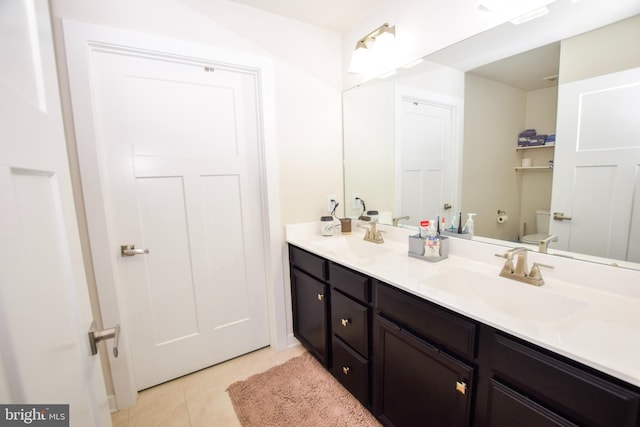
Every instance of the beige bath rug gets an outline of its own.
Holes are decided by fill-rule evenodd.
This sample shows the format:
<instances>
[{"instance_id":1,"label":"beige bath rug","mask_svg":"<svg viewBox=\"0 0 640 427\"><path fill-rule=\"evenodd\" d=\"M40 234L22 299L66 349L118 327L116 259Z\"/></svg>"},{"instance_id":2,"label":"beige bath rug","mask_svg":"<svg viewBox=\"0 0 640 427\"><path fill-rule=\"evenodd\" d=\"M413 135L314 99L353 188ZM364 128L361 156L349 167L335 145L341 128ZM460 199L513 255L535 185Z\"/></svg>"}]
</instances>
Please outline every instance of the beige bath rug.
<instances>
[{"instance_id":1,"label":"beige bath rug","mask_svg":"<svg viewBox=\"0 0 640 427\"><path fill-rule=\"evenodd\" d=\"M227 390L233 403L237 416L244 427L265 427L269 426L286 427L334 427L380 426L376 419L326 370L307 352L280 365L276 366L262 373L254 375L246 380L233 383Z\"/></svg>"}]
</instances>

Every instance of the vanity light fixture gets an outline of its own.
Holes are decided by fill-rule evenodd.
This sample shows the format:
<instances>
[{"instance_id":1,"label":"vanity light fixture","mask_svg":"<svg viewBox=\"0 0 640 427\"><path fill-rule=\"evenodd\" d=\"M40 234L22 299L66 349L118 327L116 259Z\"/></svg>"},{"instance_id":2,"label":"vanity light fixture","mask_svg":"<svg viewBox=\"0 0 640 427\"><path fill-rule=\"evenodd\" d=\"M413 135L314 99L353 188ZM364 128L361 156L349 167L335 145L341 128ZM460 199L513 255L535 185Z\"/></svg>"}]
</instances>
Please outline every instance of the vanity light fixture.
<instances>
[{"instance_id":1,"label":"vanity light fixture","mask_svg":"<svg viewBox=\"0 0 640 427\"><path fill-rule=\"evenodd\" d=\"M367 45L367 41L364 39L358 41L355 49L352 56L348 72L353 73L362 73L370 67L371 58L372 54L371 49ZM373 46L373 43L370 44Z\"/></svg>"},{"instance_id":2,"label":"vanity light fixture","mask_svg":"<svg viewBox=\"0 0 640 427\"><path fill-rule=\"evenodd\" d=\"M357 41L348 71L349 73L362 74L379 71L379 67L383 64L388 55L393 53L395 41L395 26L390 26L387 22Z\"/></svg>"}]
</instances>

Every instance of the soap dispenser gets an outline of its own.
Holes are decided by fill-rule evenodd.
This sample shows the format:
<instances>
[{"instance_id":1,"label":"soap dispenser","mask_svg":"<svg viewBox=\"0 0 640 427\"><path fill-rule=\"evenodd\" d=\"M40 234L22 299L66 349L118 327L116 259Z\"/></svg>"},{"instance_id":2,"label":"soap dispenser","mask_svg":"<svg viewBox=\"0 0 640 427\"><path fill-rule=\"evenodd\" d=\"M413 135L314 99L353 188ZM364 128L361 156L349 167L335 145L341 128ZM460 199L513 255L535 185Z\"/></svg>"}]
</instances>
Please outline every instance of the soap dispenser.
<instances>
[{"instance_id":1,"label":"soap dispenser","mask_svg":"<svg viewBox=\"0 0 640 427\"><path fill-rule=\"evenodd\" d=\"M474 225L473 216L477 215L475 214L477 213L470 213L469 212L467 221L464 228L463 233L468 234L469 234L469 237L473 237L474 233Z\"/></svg>"}]
</instances>

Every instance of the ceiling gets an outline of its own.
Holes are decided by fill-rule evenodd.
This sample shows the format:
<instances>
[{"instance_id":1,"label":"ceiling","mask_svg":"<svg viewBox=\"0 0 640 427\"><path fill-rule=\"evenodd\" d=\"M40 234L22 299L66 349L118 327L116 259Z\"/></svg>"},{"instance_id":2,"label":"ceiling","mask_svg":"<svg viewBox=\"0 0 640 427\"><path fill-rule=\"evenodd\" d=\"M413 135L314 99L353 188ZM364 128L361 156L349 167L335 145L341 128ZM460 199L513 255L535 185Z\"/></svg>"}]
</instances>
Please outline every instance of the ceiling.
<instances>
[{"instance_id":1,"label":"ceiling","mask_svg":"<svg viewBox=\"0 0 640 427\"><path fill-rule=\"evenodd\" d=\"M371 6L373 0L325 0L321 1L305 0L229 0L233 2L260 9L292 19L304 22L326 29L340 33L345 33L354 23L359 21L362 11Z\"/></svg>"},{"instance_id":2,"label":"ceiling","mask_svg":"<svg viewBox=\"0 0 640 427\"><path fill-rule=\"evenodd\" d=\"M525 91L531 91L553 86L557 86L557 79L559 67L560 47L560 42L557 42L500 60L474 69L468 72L492 80L502 82L511 86L519 88Z\"/></svg>"}]
</instances>

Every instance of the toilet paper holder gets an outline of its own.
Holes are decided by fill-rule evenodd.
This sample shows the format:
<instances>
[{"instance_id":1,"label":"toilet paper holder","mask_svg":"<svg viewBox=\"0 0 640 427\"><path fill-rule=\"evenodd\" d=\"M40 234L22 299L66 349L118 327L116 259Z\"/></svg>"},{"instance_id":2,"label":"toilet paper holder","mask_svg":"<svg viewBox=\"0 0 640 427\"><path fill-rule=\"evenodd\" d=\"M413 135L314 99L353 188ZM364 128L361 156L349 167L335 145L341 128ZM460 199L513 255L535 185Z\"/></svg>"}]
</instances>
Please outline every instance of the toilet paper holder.
<instances>
[{"instance_id":1,"label":"toilet paper holder","mask_svg":"<svg viewBox=\"0 0 640 427\"><path fill-rule=\"evenodd\" d=\"M507 222L508 220L509 219L507 213L506 215L506 211L498 209L497 212L497 214L496 221L500 224Z\"/></svg>"}]
</instances>

